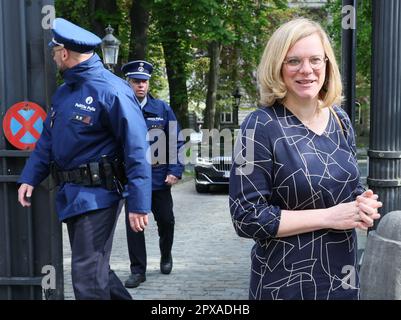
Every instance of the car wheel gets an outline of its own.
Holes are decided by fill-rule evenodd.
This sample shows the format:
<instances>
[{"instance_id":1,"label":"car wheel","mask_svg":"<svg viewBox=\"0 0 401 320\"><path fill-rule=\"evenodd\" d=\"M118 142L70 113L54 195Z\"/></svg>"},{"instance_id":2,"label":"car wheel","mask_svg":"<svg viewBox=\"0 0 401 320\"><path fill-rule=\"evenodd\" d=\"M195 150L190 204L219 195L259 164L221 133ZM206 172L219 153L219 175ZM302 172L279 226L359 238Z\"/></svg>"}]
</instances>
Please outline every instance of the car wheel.
<instances>
[{"instance_id":1,"label":"car wheel","mask_svg":"<svg viewBox=\"0 0 401 320\"><path fill-rule=\"evenodd\" d=\"M208 185L196 184L195 185L196 191L199 193L207 193L209 191L209 187Z\"/></svg>"}]
</instances>

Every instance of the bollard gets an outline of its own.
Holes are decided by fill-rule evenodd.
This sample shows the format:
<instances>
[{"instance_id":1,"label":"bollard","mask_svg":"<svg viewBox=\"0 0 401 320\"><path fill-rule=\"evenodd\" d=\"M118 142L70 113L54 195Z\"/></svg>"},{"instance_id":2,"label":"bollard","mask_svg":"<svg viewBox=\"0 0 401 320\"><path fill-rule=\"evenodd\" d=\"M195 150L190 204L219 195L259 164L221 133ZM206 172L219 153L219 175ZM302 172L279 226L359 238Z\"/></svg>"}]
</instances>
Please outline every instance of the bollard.
<instances>
[{"instance_id":1,"label":"bollard","mask_svg":"<svg viewBox=\"0 0 401 320\"><path fill-rule=\"evenodd\" d=\"M369 233L360 272L361 300L401 300L401 211L392 211L384 216L380 221L376 230Z\"/></svg>"}]
</instances>

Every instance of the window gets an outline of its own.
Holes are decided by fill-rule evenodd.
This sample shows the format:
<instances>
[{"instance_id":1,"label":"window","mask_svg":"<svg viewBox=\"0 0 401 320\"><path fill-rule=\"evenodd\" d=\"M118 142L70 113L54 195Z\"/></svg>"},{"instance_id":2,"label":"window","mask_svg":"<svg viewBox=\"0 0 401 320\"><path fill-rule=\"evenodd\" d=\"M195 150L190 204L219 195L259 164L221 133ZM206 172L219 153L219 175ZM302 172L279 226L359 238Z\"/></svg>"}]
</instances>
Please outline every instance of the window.
<instances>
[{"instance_id":1,"label":"window","mask_svg":"<svg viewBox=\"0 0 401 320\"><path fill-rule=\"evenodd\" d=\"M220 123L231 123L233 122L233 118L232 111L228 112L221 112L220 115Z\"/></svg>"}]
</instances>

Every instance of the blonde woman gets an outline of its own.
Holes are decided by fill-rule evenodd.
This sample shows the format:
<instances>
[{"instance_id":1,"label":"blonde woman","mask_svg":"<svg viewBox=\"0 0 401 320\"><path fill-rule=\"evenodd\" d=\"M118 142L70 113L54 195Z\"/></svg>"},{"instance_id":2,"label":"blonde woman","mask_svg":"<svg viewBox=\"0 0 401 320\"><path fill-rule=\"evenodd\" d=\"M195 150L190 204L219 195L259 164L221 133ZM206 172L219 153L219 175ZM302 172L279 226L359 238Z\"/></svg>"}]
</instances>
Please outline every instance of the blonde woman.
<instances>
[{"instance_id":1,"label":"blonde woman","mask_svg":"<svg viewBox=\"0 0 401 320\"><path fill-rule=\"evenodd\" d=\"M356 257L357 243L355 228L368 229L379 216L378 209L381 205L377 196L370 190L365 191L361 184L356 155L354 131L347 115L340 107L342 88L339 70L328 37L319 24L304 18L298 18L283 25L275 31L265 48L258 70L258 75L262 107L248 116L241 126L242 136L238 139L230 179L230 209L235 230L241 236L255 239L255 245L251 254L252 264L249 299L359 299L359 282Z\"/></svg>"}]
</instances>

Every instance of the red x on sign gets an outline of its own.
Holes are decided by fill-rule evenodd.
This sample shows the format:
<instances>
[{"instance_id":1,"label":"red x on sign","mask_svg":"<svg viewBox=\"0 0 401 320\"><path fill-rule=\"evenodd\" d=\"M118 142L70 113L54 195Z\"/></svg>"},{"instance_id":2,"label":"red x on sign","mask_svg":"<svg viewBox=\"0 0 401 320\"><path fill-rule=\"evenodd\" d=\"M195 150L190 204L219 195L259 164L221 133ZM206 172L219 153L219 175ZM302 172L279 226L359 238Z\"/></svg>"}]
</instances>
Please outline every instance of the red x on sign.
<instances>
[{"instance_id":1,"label":"red x on sign","mask_svg":"<svg viewBox=\"0 0 401 320\"><path fill-rule=\"evenodd\" d=\"M32 102L25 101L14 104L7 112L3 120L3 129L5 136L10 143L15 147L22 150L33 150L43 130L43 123L46 118L46 112L38 105Z\"/></svg>"}]
</instances>

